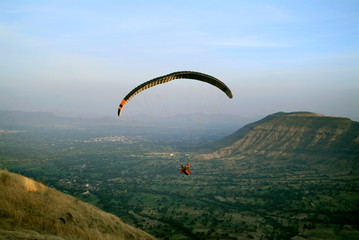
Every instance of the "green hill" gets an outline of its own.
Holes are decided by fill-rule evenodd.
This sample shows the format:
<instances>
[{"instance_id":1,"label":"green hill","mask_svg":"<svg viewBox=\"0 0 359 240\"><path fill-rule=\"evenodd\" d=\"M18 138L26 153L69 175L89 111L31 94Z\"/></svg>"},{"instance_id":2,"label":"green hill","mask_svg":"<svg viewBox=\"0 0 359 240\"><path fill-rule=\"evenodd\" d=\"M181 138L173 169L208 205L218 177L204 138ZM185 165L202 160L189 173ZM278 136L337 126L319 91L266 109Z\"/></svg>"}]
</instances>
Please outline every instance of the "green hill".
<instances>
[{"instance_id":1,"label":"green hill","mask_svg":"<svg viewBox=\"0 0 359 240\"><path fill-rule=\"evenodd\" d=\"M126 240L133 239L156 239L150 235L125 223L117 217L111 214L104 212L93 206L83 202L73 197L62 193L46 186L29 178L0 169L0 239L51 239L55 240L64 239L122 239Z\"/></svg>"}]
</instances>

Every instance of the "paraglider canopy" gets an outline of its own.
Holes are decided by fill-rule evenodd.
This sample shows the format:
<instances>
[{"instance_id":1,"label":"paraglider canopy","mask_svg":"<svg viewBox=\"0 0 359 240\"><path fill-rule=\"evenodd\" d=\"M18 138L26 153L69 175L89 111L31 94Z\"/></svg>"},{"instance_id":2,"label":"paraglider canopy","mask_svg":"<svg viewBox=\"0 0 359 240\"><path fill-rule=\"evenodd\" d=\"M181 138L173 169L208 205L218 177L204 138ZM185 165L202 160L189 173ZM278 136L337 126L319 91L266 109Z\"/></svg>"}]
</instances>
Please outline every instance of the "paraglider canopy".
<instances>
[{"instance_id":1,"label":"paraglider canopy","mask_svg":"<svg viewBox=\"0 0 359 240\"><path fill-rule=\"evenodd\" d=\"M173 80L178 79L190 79L205 82L212 85L216 87L225 93L229 98L233 97L231 91L223 82L216 78L212 76L203 73L190 71L181 71L175 72L170 74L155 78L151 80L145 82L136 87L127 94L124 98L119 105L118 110L118 116L120 116L123 108L128 101L137 94L147 89L160 84L166 83Z\"/></svg>"}]
</instances>

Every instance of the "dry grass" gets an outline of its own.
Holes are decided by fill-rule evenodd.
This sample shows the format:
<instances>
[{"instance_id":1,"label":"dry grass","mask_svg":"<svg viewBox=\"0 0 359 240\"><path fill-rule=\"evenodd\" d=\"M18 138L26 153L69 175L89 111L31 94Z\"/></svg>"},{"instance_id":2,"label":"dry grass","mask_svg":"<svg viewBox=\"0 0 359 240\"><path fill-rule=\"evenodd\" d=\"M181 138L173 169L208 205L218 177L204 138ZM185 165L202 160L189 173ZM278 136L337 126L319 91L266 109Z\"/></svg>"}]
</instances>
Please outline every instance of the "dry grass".
<instances>
[{"instance_id":1,"label":"dry grass","mask_svg":"<svg viewBox=\"0 0 359 240\"><path fill-rule=\"evenodd\" d=\"M106 213L91 205L80 201L73 197L64 194L56 190L49 188L42 184L31 179L0 169L0 238L6 236L6 239L26 239L30 238L45 239L107 239L124 239L128 240L145 239L154 239L153 237L144 232L126 224L121 220L112 214ZM43 238L36 235L47 236ZM9 238L12 234L14 238Z\"/></svg>"}]
</instances>

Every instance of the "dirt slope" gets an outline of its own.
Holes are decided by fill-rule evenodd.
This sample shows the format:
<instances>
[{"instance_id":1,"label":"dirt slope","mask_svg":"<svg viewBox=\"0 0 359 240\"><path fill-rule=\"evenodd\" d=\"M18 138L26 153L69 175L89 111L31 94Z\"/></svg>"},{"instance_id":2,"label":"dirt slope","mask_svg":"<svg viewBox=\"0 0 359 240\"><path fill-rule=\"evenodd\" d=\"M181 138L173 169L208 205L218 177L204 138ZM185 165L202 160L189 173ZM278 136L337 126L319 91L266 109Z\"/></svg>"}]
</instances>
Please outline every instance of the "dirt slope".
<instances>
[{"instance_id":1,"label":"dirt slope","mask_svg":"<svg viewBox=\"0 0 359 240\"><path fill-rule=\"evenodd\" d=\"M62 193L46 186L29 178L0 169L0 239L51 239L55 240L64 239L122 239L126 240L147 239L156 239L150 235L125 223L117 217L111 214L104 212L97 208L89 204L83 202L71 196Z\"/></svg>"}]
</instances>

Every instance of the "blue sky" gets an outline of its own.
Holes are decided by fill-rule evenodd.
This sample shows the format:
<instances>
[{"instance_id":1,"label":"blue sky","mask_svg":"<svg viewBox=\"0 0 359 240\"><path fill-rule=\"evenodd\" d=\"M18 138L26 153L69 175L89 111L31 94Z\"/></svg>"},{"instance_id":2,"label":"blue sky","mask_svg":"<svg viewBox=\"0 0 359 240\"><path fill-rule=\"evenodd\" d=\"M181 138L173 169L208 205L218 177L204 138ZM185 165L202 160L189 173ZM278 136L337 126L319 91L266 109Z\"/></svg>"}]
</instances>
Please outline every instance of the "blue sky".
<instances>
[{"instance_id":1,"label":"blue sky","mask_svg":"<svg viewBox=\"0 0 359 240\"><path fill-rule=\"evenodd\" d=\"M221 93L200 84L189 85L180 83L168 85L169 98L163 98L182 112L198 109L196 104L180 109L174 99L182 97L182 93L191 94L191 102L198 102L200 106L220 102L216 109L218 113L235 114L248 118L255 118L280 111L310 111L329 115L344 116L359 122L359 1L338 0L282 1L201 0L105 1L65 0L51 1L1 0L0 5L0 109L31 111L46 111L64 115L76 116L80 115L115 116L118 103L134 87L144 81L176 71L187 70L203 72L219 78L233 90L234 98L229 101ZM160 87L150 93L160 95L164 88ZM148 101L146 94L134 102ZM137 109L137 104L129 105L125 107ZM135 109L131 114L138 114ZM192 94L198 91L202 94Z\"/></svg>"}]
</instances>

